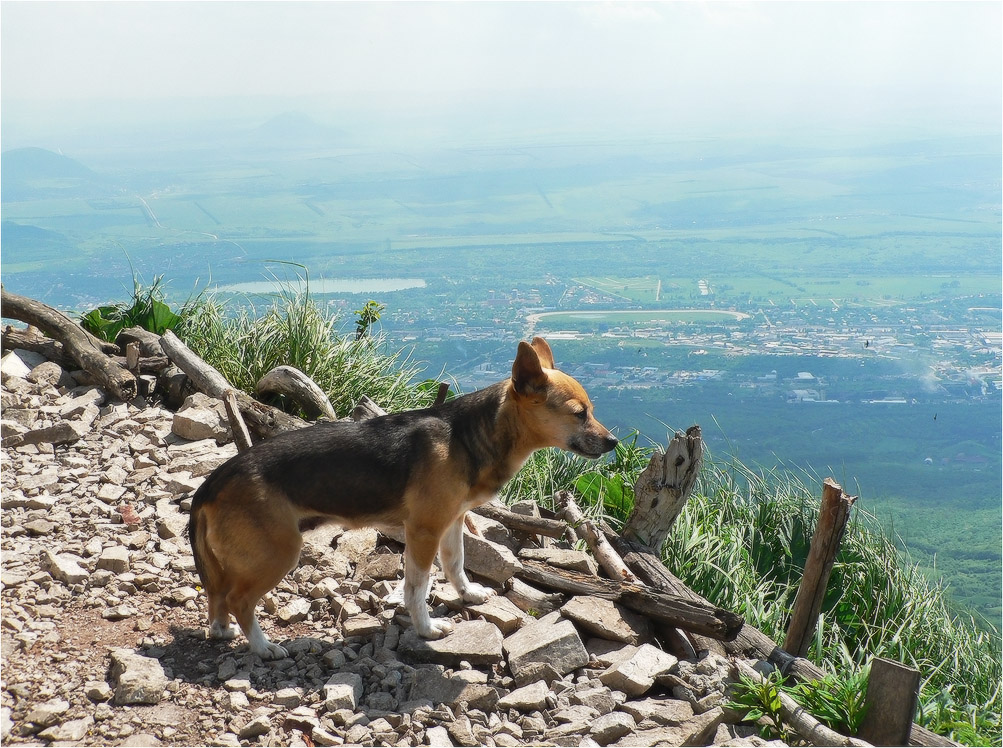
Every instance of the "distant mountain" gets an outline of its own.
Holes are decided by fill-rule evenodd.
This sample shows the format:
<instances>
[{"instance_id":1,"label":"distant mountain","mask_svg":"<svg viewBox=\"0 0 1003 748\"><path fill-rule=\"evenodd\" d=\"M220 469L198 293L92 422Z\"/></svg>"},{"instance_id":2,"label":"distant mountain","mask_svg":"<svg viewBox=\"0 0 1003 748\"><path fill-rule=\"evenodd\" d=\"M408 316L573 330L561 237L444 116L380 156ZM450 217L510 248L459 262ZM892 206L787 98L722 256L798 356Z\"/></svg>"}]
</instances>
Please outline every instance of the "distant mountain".
<instances>
[{"instance_id":1,"label":"distant mountain","mask_svg":"<svg viewBox=\"0 0 1003 748\"><path fill-rule=\"evenodd\" d=\"M104 184L104 178L74 159L42 148L22 148L6 151L0 157L0 179L2 183L2 199L7 202L42 197L51 194L63 195L93 194L95 187Z\"/></svg>"},{"instance_id":2,"label":"distant mountain","mask_svg":"<svg viewBox=\"0 0 1003 748\"><path fill-rule=\"evenodd\" d=\"M274 145L290 145L314 144L331 145L343 140L346 136L345 131L318 122L308 115L300 112L285 112L270 119L254 129L251 134L254 139Z\"/></svg>"}]
</instances>

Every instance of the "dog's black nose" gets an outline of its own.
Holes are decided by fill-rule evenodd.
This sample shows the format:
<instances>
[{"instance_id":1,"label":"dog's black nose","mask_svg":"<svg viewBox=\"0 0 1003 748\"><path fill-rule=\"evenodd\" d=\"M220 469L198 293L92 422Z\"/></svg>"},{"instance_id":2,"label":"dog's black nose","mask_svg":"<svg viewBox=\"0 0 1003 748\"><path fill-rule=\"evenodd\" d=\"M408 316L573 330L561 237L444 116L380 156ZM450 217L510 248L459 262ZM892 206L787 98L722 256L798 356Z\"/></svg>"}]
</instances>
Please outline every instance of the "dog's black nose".
<instances>
[{"instance_id":1,"label":"dog's black nose","mask_svg":"<svg viewBox=\"0 0 1003 748\"><path fill-rule=\"evenodd\" d=\"M612 435L610 435L605 438L604 443L604 447L603 451L607 452L615 449L618 444L618 439Z\"/></svg>"}]
</instances>

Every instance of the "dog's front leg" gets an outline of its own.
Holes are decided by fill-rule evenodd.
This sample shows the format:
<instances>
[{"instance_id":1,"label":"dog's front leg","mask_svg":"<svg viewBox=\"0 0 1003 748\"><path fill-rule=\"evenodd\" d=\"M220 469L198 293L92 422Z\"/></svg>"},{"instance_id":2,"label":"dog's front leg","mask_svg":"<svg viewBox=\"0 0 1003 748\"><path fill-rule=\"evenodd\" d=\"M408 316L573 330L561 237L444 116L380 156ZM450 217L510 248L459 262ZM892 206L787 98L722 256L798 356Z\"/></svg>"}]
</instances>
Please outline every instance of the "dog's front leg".
<instances>
[{"instance_id":1,"label":"dog's front leg","mask_svg":"<svg viewBox=\"0 0 1003 748\"><path fill-rule=\"evenodd\" d=\"M424 639L437 639L453 631L453 624L450 620L443 618L434 619L430 617L426 600L428 595L430 572L436 553L439 542L438 534L428 529L409 525L405 529L405 569L404 602L417 633Z\"/></svg>"},{"instance_id":2,"label":"dog's front leg","mask_svg":"<svg viewBox=\"0 0 1003 748\"><path fill-rule=\"evenodd\" d=\"M464 514L459 517L447 530L440 543L440 557L445 575L465 602L473 604L483 603L494 594L494 590L469 580L464 570L464 546L463 542Z\"/></svg>"}]
</instances>

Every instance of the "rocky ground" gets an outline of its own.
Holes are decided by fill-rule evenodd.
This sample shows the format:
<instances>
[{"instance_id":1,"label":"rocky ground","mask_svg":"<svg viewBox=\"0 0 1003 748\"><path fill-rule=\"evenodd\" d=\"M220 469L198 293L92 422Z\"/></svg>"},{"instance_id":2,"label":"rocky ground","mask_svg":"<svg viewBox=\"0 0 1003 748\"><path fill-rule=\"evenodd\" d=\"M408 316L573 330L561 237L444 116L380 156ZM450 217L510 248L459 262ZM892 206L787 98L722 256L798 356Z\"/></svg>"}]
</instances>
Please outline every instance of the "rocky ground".
<instances>
[{"instance_id":1,"label":"rocky ground","mask_svg":"<svg viewBox=\"0 0 1003 748\"><path fill-rule=\"evenodd\" d=\"M178 414L148 402L116 403L52 363L21 353L3 357L2 584L2 740L13 745L487 745L633 746L765 744L723 707L730 663L714 654L682 660L660 648L647 621L604 600L544 595L510 579L522 553L588 569L591 559L575 551L514 537L501 525L476 518L483 537L467 548L473 570L487 573L500 594L483 605L463 608L448 586L436 583L430 605L457 622L455 633L435 643L417 639L395 595L402 572L402 545L374 531L319 530L308 533L300 564L264 602L260 620L268 636L288 647L289 658L266 662L247 652L242 638L232 642L206 640L206 609L185 531L191 493L211 470L237 451L228 440L226 422L212 402L196 397Z\"/></svg>"}]
</instances>

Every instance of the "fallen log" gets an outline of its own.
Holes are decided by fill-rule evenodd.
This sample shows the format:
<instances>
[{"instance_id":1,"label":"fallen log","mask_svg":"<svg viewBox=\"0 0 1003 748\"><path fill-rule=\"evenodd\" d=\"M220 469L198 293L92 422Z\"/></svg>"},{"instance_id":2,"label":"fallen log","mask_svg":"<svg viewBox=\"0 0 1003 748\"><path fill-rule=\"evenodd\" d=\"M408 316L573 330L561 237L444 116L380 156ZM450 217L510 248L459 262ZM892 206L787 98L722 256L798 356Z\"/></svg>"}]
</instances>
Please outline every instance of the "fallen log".
<instances>
[{"instance_id":1,"label":"fallen log","mask_svg":"<svg viewBox=\"0 0 1003 748\"><path fill-rule=\"evenodd\" d=\"M135 376L109 357L108 353L119 353L116 345L101 341L86 331L78 324L61 312L41 302L9 292L0 285L0 302L3 316L19 320L37 328L62 344L65 352L101 386L115 398L128 402L137 398L138 388Z\"/></svg>"},{"instance_id":2,"label":"fallen log","mask_svg":"<svg viewBox=\"0 0 1003 748\"><path fill-rule=\"evenodd\" d=\"M42 355L48 360L56 363L65 369L74 369L79 365L65 352L64 347L61 343L43 334L35 326L29 326L21 330L9 325L4 328L2 335L2 350L24 349Z\"/></svg>"},{"instance_id":3,"label":"fallen log","mask_svg":"<svg viewBox=\"0 0 1003 748\"><path fill-rule=\"evenodd\" d=\"M288 414L281 410L258 402L242 391L235 390L219 372L196 355L172 331L167 331L161 338L161 345L171 361L181 369L195 385L197 389L215 398L224 400L227 392L232 391L241 414L248 427L259 438L264 439L288 431L296 430L308 426L308 422Z\"/></svg>"},{"instance_id":4,"label":"fallen log","mask_svg":"<svg viewBox=\"0 0 1003 748\"><path fill-rule=\"evenodd\" d=\"M470 511L503 524L510 529L530 534L553 538L560 538L565 536L569 528L566 524L558 520L524 515L513 512L493 503L488 503L475 508Z\"/></svg>"},{"instance_id":5,"label":"fallen log","mask_svg":"<svg viewBox=\"0 0 1003 748\"><path fill-rule=\"evenodd\" d=\"M588 574L555 567L545 563L528 559L522 559L523 568L515 575L538 586L573 595L588 595L614 601L651 619L721 640L734 639L744 622L740 616L704 602L700 603L635 584L611 582Z\"/></svg>"},{"instance_id":6,"label":"fallen log","mask_svg":"<svg viewBox=\"0 0 1003 748\"><path fill-rule=\"evenodd\" d=\"M287 397L300 407L308 419L313 420L322 417L333 420L337 417L329 398L319 386L303 372L293 366L281 365L272 369L258 381L255 388L258 395L275 395Z\"/></svg>"}]
</instances>

